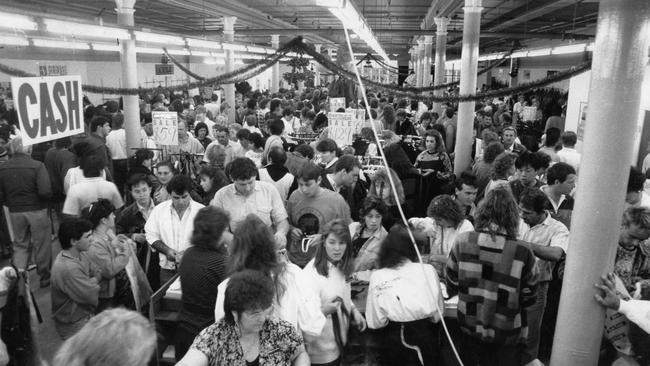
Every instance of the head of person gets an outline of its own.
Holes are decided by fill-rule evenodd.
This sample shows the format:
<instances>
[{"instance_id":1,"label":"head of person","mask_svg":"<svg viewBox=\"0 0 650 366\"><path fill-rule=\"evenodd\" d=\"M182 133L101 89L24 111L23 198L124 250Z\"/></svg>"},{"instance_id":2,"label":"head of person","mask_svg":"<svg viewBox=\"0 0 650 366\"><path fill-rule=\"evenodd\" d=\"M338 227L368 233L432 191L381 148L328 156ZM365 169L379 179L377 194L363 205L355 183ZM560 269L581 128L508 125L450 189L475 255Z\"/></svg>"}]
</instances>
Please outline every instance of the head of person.
<instances>
[{"instance_id":1,"label":"head of person","mask_svg":"<svg viewBox=\"0 0 650 366\"><path fill-rule=\"evenodd\" d=\"M502 141L505 148L508 148L513 145L517 136L516 137L516 132L515 128L511 126L508 126L503 129L502 136Z\"/></svg>"},{"instance_id":2,"label":"head of person","mask_svg":"<svg viewBox=\"0 0 650 366\"><path fill-rule=\"evenodd\" d=\"M90 237L92 233L93 225L91 222L85 219L77 218L71 218L62 221L58 231L58 235L61 247L64 251L74 247L80 252L87 251L90 247Z\"/></svg>"},{"instance_id":3,"label":"head of person","mask_svg":"<svg viewBox=\"0 0 650 366\"><path fill-rule=\"evenodd\" d=\"M208 129L207 125L203 122L199 122L195 124L194 134L197 139L202 140L206 138L208 134Z\"/></svg>"},{"instance_id":4,"label":"head of person","mask_svg":"<svg viewBox=\"0 0 650 366\"><path fill-rule=\"evenodd\" d=\"M577 178L575 169L567 163L559 162L548 168L546 174L547 184L555 190L559 194L569 195L575 187Z\"/></svg>"},{"instance_id":5,"label":"head of person","mask_svg":"<svg viewBox=\"0 0 650 366\"><path fill-rule=\"evenodd\" d=\"M619 238L619 243L624 246L629 248L636 247L641 243L650 237L650 209L645 207L628 207L623 215L621 231Z\"/></svg>"},{"instance_id":6,"label":"head of person","mask_svg":"<svg viewBox=\"0 0 650 366\"><path fill-rule=\"evenodd\" d=\"M295 148L294 153L296 153L305 158L311 161L314 157L314 150L310 145L306 144L300 144Z\"/></svg>"},{"instance_id":7,"label":"head of person","mask_svg":"<svg viewBox=\"0 0 650 366\"><path fill-rule=\"evenodd\" d=\"M555 127L550 127L550 128L546 130L545 135L546 133L545 146L548 147L554 147L557 145L561 135L561 130Z\"/></svg>"},{"instance_id":8,"label":"head of person","mask_svg":"<svg viewBox=\"0 0 650 366\"><path fill-rule=\"evenodd\" d=\"M223 167L227 156L226 149L223 145L219 144L213 144L206 150L205 155L212 166L224 168Z\"/></svg>"},{"instance_id":9,"label":"head of person","mask_svg":"<svg viewBox=\"0 0 650 366\"><path fill-rule=\"evenodd\" d=\"M396 121L395 110L391 104L388 104L384 106L383 111L383 116L385 123L389 125L394 123Z\"/></svg>"},{"instance_id":10,"label":"head of person","mask_svg":"<svg viewBox=\"0 0 650 366\"><path fill-rule=\"evenodd\" d=\"M382 199L373 196L369 196L364 199L362 207L360 209L360 216L362 221L361 223L362 227L367 228L371 232L373 232L380 229L382 225L382 220L388 213L388 208Z\"/></svg>"},{"instance_id":11,"label":"head of person","mask_svg":"<svg viewBox=\"0 0 650 366\"><path fill-rule=\"evenodd\" d=\"M445 194L437 196L431 201L427 209L427 216L435 220L437 224L445 228L454 228L458 227L465 217L464 213L459 204L450 196Z\"/></svg>"},{"instance_id":12,"label":"head of person","mask_svg":"<svg viewBox=\"0 0 650 366\"><path fill-rule=\"evenodd\" d=\"M493 235L500 234L512 239L517 239L519 220L519 215L518 206L510 190L506 187L498 186L488 192L477 208L474 225L477 231L486 231Z\"/></svg>"},{"instance_id":13,"label":"head of person","mask_svg":"<svg viewBox=\"0 0 650 366\"><path fill-rule=\"evenodd\" d=\"M251 143L250 140L250 136L251 132L247 129L241 128L237 133L235 137L244 149L249 149Z\"/></svg>"},{"instance_id":14,"label":"head of person","mask_svg":"<svg viewBox=\"0 0 650 366\"><path fill-rule=\"evenodd\" d=\"M314 265L318 273L323 276L329 277L329 262L335 266L347 277L352 273L353 263L351 241L352 241L348 225L342 219L335 219L325 225L322 235L317 247L314 260Z\"/></svg>"},{"instance_id":15,"label":"head of person","mask_svg":"<svg viewBox=\"0 0 650 366\"><path fill-rule=\"evenodd\" d=\"M519 198L519 210L521 217L525 223L531 227L539 224L545 220L547 215L547 209L550 203L546 194L539 189L529 188L524 190Z\"/></svg>"},{"instance_id":16,"label":"head of person","mask_svg":"<svg viewBox=\"0 0 650 366\"><path fill-rule=\"evenodd\" d=\"M102 312L92 318L74 335L65 341L55 356L53 366L78 366L93 365L116 366L133 366L146 365L156 349L156 331L154 325L139 313L122 308L113 308Z\"/></svg>"},{"instance_id":17,"label":"head of person","mask_svg":"<svg viewBox=\"0 0 650 366\"><path fill-rule=\"evenodd\" d=\"M95 154L91 154L83 157L80 162L80 167L83 173L84 177L91 178L100 177L105 167L105 161L99 155Z\"/></svg>"},{"instance_id":18,"label":"head of person","mask_svg":"<svg viewBox=\"0 0 650 366\"><path fill-rule=\"evenodd\" d=\"M128 179L127 184L127 188L135 202L136 202L141 206L145 206L149 205L151 201L151 197L152 183L149 177L145 174L134 174Z\"/></svg>"},{"instance_id":19,"label":"head of person","mask_svg":"<svg viewBox=\"0 0 650 366\"><path fill-rule=\"evenodd\" d=\"M494 170L492 175L492 179L507 179L515 173L515 163L516 155L508 152L503 152L495 159L494 164Z\"/></svg>"},{"instance_id":20,"label":"head of person","mask_svg":"<svg viewBox=\"0 0 650 366\"><path fill-rule=\"evenodd\" d=\"M235 188L238 193L244 196L248 196L253 193L258 172L256 165L252 160L244 157L239 157L232 160L227 167L230 179L233 183Z\"/></svg>"},{"instance_id":21,"label":"head of person","mask_svg":"<svg viewBox=\"0 0 650 366\"><path fill-rule=\"evenodd\" d=\"M228 229L230 221L229 215L223 209L212 206L207 206L200 209L196 215L194 220L191 241L192 245L206 249L218 249L223 248L224 244L230 237L230 235L225 235L227 229Z\"/></svg>"},{"instance_id":22,"label":"head of person","mask_svg":"<svg viewBox=\"0 0 650 366\"><path fill-rule=\"evenodd\" d=\"M515 161L515 167L517 170L519 177L519 179L524 186L529 186L533 184L537 179L537 159L534 153L528 151L524 151L518 155Z\"/></svg>"},{"instance_id":23,"label":"head of person","mask_svg":"<svg viewBox=\"0 0 650 366\"><path fill-rule=\"evenodd\" d=\"M271 113L275 114L277 116L281 116L282 112L282 103L281 99L275 98L270 101L270 106L269 108Z\"/></svg>"},{"instance_id":24,"label":"head of person","mask_svg":"<svg viewBox=\"0 0 650 366\"><path fill-rule=\"evenodd\" d=\"M284 131L284 122L279 118L275 118L271 120L268 122L267 127L271 135L281 135Z\"/></svg>"},{"instance_id":25,"label":"head of person","mask_svg":"<svg viewBox=\"0 0 650 366\"><path fill-rule=\"evenodd\" d=\"M206 117L206 109L203 105L199 106L195 109L195 121L198 122L202 123L205 121ZM197 136L199 135L197 134L196 134Z\"/></svg>"},{"instance_id":26,"label":"head of person","mask_svg":"<svg viewBox=\"0 0 650 366\"><path fill-rule=\"evenodd\" d=\"M316 151L319 153L322 163L327 164L336 158L338 150L337 144L334 140L329 138L325 138L319 142L316 146Z\"/></svg>"},{"instance_id":27,"label":"head of person","mask_svg":"<svg viewBox=\"0 0 650 366\"><path fill-rule=\"evenodd\" d=\"M123 128L124 120L124 115L121 113L116 113L111 116L112 125L112 129L115 130L121 129Z\"/></svg>"},{"instance_id":28,"label":"head of person","mask_svg":"<svg viewBox=\"0 0 650 366\"><path fill-rule=\"evenodd\" d=\"M253 114L251 114L245 117L245 124L249 127L255 127L255 126L257 122L257 117Z\"/></svg>"},{"instance_id":29,"label":"head of person","mask_svg":"<svg viewBox=\"0 0 650 366\"><path fill-rule=\"evenodd\" d=\"M109 200L100 198L99 200L92 203L89 206L82 209L81 216L92 223L93 229L97 229L101 226L108 229L115 229L115 207Z\"/></svg>"},{"instance_id":30,"label":"head of person","mask_svg":"<svg viewBox=\"0 0 650 366\"><path fill-rule=\"evenodd\" d=\"M349 187L356 183L358 179L361 168L361 164L360 163L355 156L349 155L342 155L337 161L334 166L334 175L338 178L339 184L345 187Z\"/></svg>"},{"instance_id":31,"label":"head of person","mask_svg":"<svg viewBox=\"0 0 650 366\"><path fill-rule=\"evenodd\" d=\"M269 151L267 158L268 163L271 164L279 166L284 166L287 160L287 157L286 153L283 148L282 148L278 146L273 146Z\"/></svg>"},{"instance_id":32,"label":"head of person","mask_svg":"<svg viewBox=\"0 0 650 366\"><path fill-rule=\"evenodd\" d=\"M134 155L135 156L134 160L135 166L143 166L149 169L153 168L152 167L152 163L154 156L154 155L153 151L146 149L138 149Z\"/></svg>"},{"instance_id":33,"label":"head of person","mask_svg":"<svg viewBox=\"0 0 650 366\"><path fill-rule=\"evenodd\" d=\"M314 111L310 110L306 110L304 114L303 121L304 124L310 126L312 125L316 117L316 115Z\"/></svg>"},{"instance_id":34,"label":"head of person","mask_svg":"<svg viewBox=\"0 0 650 366\"><path fill-rule=\"evenodd\" d=\"M248 100L246 103L248 109L254 111L257 107L257 100L253 98L249 99Z\"/></svg>"},{"instance_id":35,"label":"head of person","mask_svg":"<svg viewBox=\"0 0 650 366\"><path fill-rule=\"evenodd\" d=\"M396 268L406 262L417 262L418 258L417 253L411 241L407 231L403 228L400 228L391 230L381 244L378 255L377 261L379 269L386 268Z\"/></svg>"},{"instance_id":36,"label":"head of person","mask_svg":"<svg viewBox=\"0 0 650 366\"><path fill-rule=\"evenodd\" d=\"M396 120L400 122L402 122L406 120L407 116L406 110L402 108L400 108L395 112Z\"/></svg>"},{"instance_id":37,"label":"head of person","mask_svg":"<svg viewBox=\"0 0 650 366\"><path fill-rule=\"evenodd\" d=\"M296 177L298 184L298 188L302 194L308 197L315 197L321 190L320 184L321 180L322 170L320 167L313 163L307 162L300 168Z\"/></svg>"},{"instance_id":38,"label":"head of person","mask_svg":"<svg viewBox=\"0 0 650 366\"><path fill-rule=\"evenodd\" d=\"M493 142L500 142L498 134L490 129L484 129L481 133L481 137L483 144L482 143L483 149L486 149L489 144Z\"/></svg>"},{"instance_id":39,"label":"head of person","mask_svg":"<svg viewBox=\"0 0 650 366\"><path fill-rule=\"evenodd\" d=\"M217 182L219 170L214 166L208 165L202 167L199 171L200 185L204 192L209 193L207 192L212 192L216 191L219 187L219 182Z\"/></svg>"},{"instance_id":40,"label":"head of person","mask_svg":"<svg viewBox=\"0 0 650 366\"><path fill-rule=\"evenodd\" d=\"M293 118L294 112L292 108L288 107L287 107L282 110L282 117L289 121Z\"/></svg>"},{"instance_id":41,"label":"head of person","mask_svg":"<svg viewBox=\"0 0 650 366\"><path fill-rule=\"evenodd\" d=\"M487 147L485 151L483 159L485 163L489 163L490 164L494 163L497 157L498 156L504 153L505 149L502 143L497 141L490 143Z\"/></svg>"},{"instance_id":42,"label":"head of person","mask_svg":"<svg viewBox=\"0 0 650 366\"><path fill-rule=\"evenodd\" d=\"M170 161L160 161L156 166L156 176L159 181L163 186L169 183L176 173L175 169Z\"/></svg>"},{"instance_id":43,"label":"head of person","mask_svg":"<svg viewBox=\"0 0 650 366\"><path fill-rule=\"evenodd\" d=\"M279 273L280 267L277 251L284 248L278 248L270 228L262 222L260 218L253 214L249 214L237 227L233 234L233 240L229 247L229 272L232 273L246 269L258 270L267 273Z\"/></svg>"},{"instance_id":44,"label":"head of person","mask_svg":"<svg viewBox=\"0 0 650 366\"><path fill-rule=\"evenodd\" d=\"M634 167L631 167L630 170L625 201L630 205L634 205L638 204L641 200L643 195L643 191L646 178L644 174L638 169Z\"/></svg>"},{"instance_id":45,"label":"head of person","mask_svg":"<svg viewBox=\"0 0 650 366\"><path fill-rule=\"evenodd\" d=\"M570 148L574 148L577 142L577 135L575 132L571 131L566 131L561 134L561 139L563 147Z\"/></svg>"},{"instance_id":46,"label":"head of person","mask_svg":"<svg viewBox=\"0 0 650 366\"><path fill-rule=\"evenodd\" d=\"M179 140L185 141L186 140L188 136L187 131L187 122L183 121L184 120L179 120L177 125L177 129Z\"/></svg>"},{"instance_id":47,"label":"head of person","mask_svg":"<svg viewBox=\"0 0 650 366\"><path fill-rule=\"evenodd\" d=\"M167 191L171 197L172 205L175 209L180 211L184 210L189 207L191 200L190 192L192 191L192 182L188 176L179 174L174 176L169 182L166 186Z\"/></svg>"},{"instance_id":48,"label":"head of person","mask_svg":"<svg viewBox=\"0 0 650 366\"><path fill-rule=\"evenodd\" d=\"M247 334L260 332L264 324L270 316L272 312L272 306L275 293L275 288L272 280L268 274L261 271L247 269L232 274L229 279L224 296L224 318L225 322L233 326L239 326L239 332Z\"/></svg>"},{"instance_id":49,"label":"head of person","mask_svg":"<svg viewBox=\"0 0 650 366\"><path fill-rule=\"evenodd\" d=\"M214 128L215 132L214 130L215 137L219 144L224 145L222 146L227 146L229 142L229 131L227 127L219 125L215 125Z\"/></svg>"},{"instance_id":50,"label":"head of person","mask_svg":"<svg viewBox=\"0 0 650 366\"><path fill-rule=\"evenodd\" d=\"M108 117L101 115L97 115L91 119L90 124L90 128L91 132L102 137L106 137L110 133L111 129L111 121Z\"/></svg>"},{"instance_id":51,"label":"head of person","mask_svg":"<svg viewBox=\"0 0 650 366\"><path fill-rule=\"evenodd\" d=\"M445 146L441 135L438 131L434 130L429 130L424 134L425 142L425 146L427 150L431 153L438 152L445 152Z\"/></svg>"},{"instance_id":52,"label":"head of person","mask_svg":"<svg viewBox=\"0 0 650 366\"><path fill-rule=\"evenodd\" d=\"M457 203L465 207L471 206L476 199L477 194L478 190L476 184L477 177L469 171L466 171L461 173L459 177L454 182L454 192Z\"/></svg>"},{"instance_id":53,"label":"head of person","mask_svg":"<svg viewBox=\"0 0 650 366\"><path fill-rule=\"evenodd\" d=\"M238 123L233 123L228 126L229 135L229 139L232 141L237 141L237 133L244 128Z\"/></svg>"},{"instance_id":54,"label":"head of person","mask_svg":"<svg viewBox=\"0 0 650 366\"><path fill-rule=\"evenodd\" d=\"M402 183L397 174L393 169L389 168L389 172L384 168L379 168L372 177L368 195L380 198L388 206L394 206L403 204L405 200L405 195ZM390 175L395 186L397 194L394 194L392 190L388 174Z\"/></svg>"}]
</instances>

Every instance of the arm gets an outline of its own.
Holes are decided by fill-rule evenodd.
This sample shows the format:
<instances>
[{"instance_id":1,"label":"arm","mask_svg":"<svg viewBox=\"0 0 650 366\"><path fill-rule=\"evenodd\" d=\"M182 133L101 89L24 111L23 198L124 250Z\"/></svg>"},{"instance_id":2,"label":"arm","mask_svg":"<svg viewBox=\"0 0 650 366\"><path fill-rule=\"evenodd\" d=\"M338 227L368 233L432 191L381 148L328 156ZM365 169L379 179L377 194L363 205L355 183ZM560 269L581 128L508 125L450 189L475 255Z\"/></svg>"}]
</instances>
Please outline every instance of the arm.
<instances>
[{"instance_id":1,"label":"arm","mask_svg":"<svg viewBox=\"0 0 650 366\"><path fill-rule=\"evenodd\" d=\"M534 254L541 259L556 262L560 260L564 254L564 250L560 247L546 246L530 243L531 248Z\"/></svg>"},{"instance_id":2,"label":"arm","mask_svg":"<svg viewBox=\"0 0 650 366\"><path fill-rule=\"evenodd\" d=\"M535 262L535 258L533 252L525 260L524 268L522 269L521 286L521 304L522 308L527 308L535 304L536 298L536 293L538 284L539 274L538 268Z\"/></svg>"},{"instance_id":3,"label":"arm","mask_svg":"<svg viewBox=\"0 0 650 366\"><path fill-rule=\"evenodd\" d=\"M112 203L116 209L121 209L124 205L124 203L122 198L118 190L116 185L113 185L112 200L111 198Z\"/></svg>"},{"instance_id":4,"label":"arm","mask_svg":"<svg viewBox=\"0 0 650 366\"><path fill-rule=\"evenodd\" d=\"M69 268L69 276L65 282L65 287L66 293L75 303L82 304L87 304L95 306L97 305L98 301L100 287L96 278L90 277L77 267Z\"/></svg>"},{"instance_id":5,"label":"arm","mask_svg":"<svg viewBox=\"0 0 650 366\"><path fill-rule=\"evenodd\" d=\"M375 276L371 275L370 281L368 289L368 294L366 302L366 319L368 328L373 329L379 329L385 327L388 323L388 319L387 317L375 302L377 295L375 289L377 285Z\"/></svg>"},{"instance_id":6,"label":"arm","mask_svg":"<svg viewBox=\"0 0 650 366\"><path fill-rule=\"evenodd\" d=\"M89 256L93 261L101 270L103 279L111 280L119 272L126 267L129 260L129 257L124 253L118 253L114 258L112 255L107 249L102 247L100 243L94 243L91 247L88 253Z\"/></svg>"},{"instance_id":7,"label":"arm","mask_svg":"<svg viewBox=\"0 0 650 366\"><path fill-rule=\"evenodd\" d=\"M293 366L307 366L311 365L309 357L305 349L304 345L301 345L297 352L297 354L293 360L292 363Z\"/></svg>"},{"instance_id":8,"label":"arm","mask_svg":"<svg viewBox=\"0 0 650 366\"><path fill-rule=\"evenodd\" d=\"M206 355L200 351L194 348L190 348L183 358L175 365L178 366L208 366L208 359Z\"/></svg>"}]
</instances>

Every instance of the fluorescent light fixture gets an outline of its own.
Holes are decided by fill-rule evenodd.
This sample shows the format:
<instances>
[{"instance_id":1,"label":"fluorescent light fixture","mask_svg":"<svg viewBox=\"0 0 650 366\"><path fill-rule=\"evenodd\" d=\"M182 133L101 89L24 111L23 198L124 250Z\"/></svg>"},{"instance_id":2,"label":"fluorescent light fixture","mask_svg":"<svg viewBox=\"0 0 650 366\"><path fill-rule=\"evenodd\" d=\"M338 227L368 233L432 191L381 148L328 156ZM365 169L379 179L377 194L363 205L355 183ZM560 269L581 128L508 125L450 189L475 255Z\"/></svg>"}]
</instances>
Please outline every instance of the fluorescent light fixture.
<instances>
[{"instance_id":1,"label":"fluorescent light fixture","mask_svg":"<svg viewBox=\"0 0 650 366\"><path fill-rule=\"evenodd\" d=\"M247 51L247 50L246 46L238 44L224 43L222 43L222 49L224 50L239 51L243 52Z\"/></svg>"},{"instance_id":2,"label":"fluorescent light fixture","mask_svg":"<svg viewBox=\"0 0 650 366\"><path fill-rule=\"evenodd\" d=\"M527 56L529 51L525 50L521 51L520 51L512 53L510 57L513 58L518 58L525 57Z\"/></svg>"},{"instance_id":3,"label":"fluorescent light fixture","mask_svg":"<svg viewBox=\"0 0 650 366\"><path fill-rule=\"evenodd\" d=\"M44 19L43 22L49 32L86 37L114 39L116 38L121 39L129 39L131 36L128 30L119 28L106 27L94 25L74 23L70 22L50 19Z\"/></svg>"},{"instance_id":4,"label":"fluorescent light fixture","mask_svg":"<svg viewBox=\"0 0 650 366\"><path fill-rule=\"evenodd\" d=\"M319 6L330 8L343 8L345 5L346 0L316 0L316 5Z\"/></svg>"},{"instance_id":5,"label":"fluorescent light fixture","mask_svg":"<svg viewBox=\"0 0 650 366\"><path fill-rule=\"evenodd\" d=\"M586 44L582 43L578 44L574 44L562 46L553 47L551 51L551 53L555 55L566 54L579 53L584 52L586 48Z\"/></svg>"},{"instance_id":6,"label":"fluorescent light fixture","mask_svg":"<svg viewBox=\"0 0 650 366\"><path fill-rule=\"evenodd\" d=\"M89 44L84 42L72 41L62 41L46 39L32 39L33 45L39 47L62 48L66 49L70 49L89 50L90 48Z\"/></svg>"},{"instance_id":7,"label":"fluorescent light fixture","mask_svg":"<svg viewBox=\"0 0 650 366\"><path fill-rule=\"evenodd\" d=\"M24 46L28 46L29 42L27 38L22 37L6 36L0 36L0 45L5 45Z\"/></svg>"},{"instance_id":8,"label":"fluorescent light fixture","mask_svg":"<svg viewBox=\"0 0 650 366\"><path fill-rule=\"evenodd\" d=\"M15 14L0 12L0 27L5 28L19 29L26 30L37 30L38 26L37 22L31 17Z\"/></svg>"},{"instance_id":9,"label":"fluorescent light fixture","mask_svg":"<svg viewBox=\"0 0 650 366\"><path fill-rule=\"evenodd\" d=\"M151 54L162 54L164 53L162 49L163 48L158 48L140 47L136 47L136 53Z\"/></svg>"},{"instance_id":10,"label":"fluorescent light fixture","mask_svg":"<svg viewBox=\"0 0 650 366\"><path fill-rule=\"evenodd\" d=\"M108 44L104 44L92 43L91 45L93 50L98 51L102 51L119 52L120 50L120 46L116 45Z\"/></svg>"},{"instance_id":11,"label":"fluorescent light fixture","mask_svg":"<svg viewBox=\"0 0 650 366\"><path fill-rule=\"evenodd\" d=\"M219 43L220 42L197 39L190 38L186 38L187 44L191 47L195 47L213 49L221 49L221 44Z\"/></svg>"},{"instance_id":12,"label":"fluorescent light fixture","mask_svg":"<svg viewBox=\"0 0 650 366\"><path fill-rule=\"evenodd\" d=\"M168 54L173 55L190 55L190 51L187 49L178 50L176 49L168 49L167 52Z\"/></svg>"},{"instance_id":13,"label":"fluorescent light fixture","mask_svg":"<svg viewBox=\"0 0 650 366\"><path fill-rule=\"evenodd\" d=\"M170 45L185 45L185 40L181 37L159 34L137 31L135 31L136 40L143 42L158 43Z\"/></svg>"},{"instance_id":14,"label":"fluorescent light fixture","mask_svg":"<svg viewBox=\"0 0 650 366\"><path fill-rule=\"evenodd\" d=\"M194 56L200 56L209 57L211 56L211 52L205 51L201 51L191 50L191 55Z\"/></svg>"},{"instance_id":15,"label":"fluorescent light fixture","mask_svg":"<svg viewBox=\"0 0 650 366\"><path fill-rule=\"evenodd\" d=\"M546 48L544 49L540 49L532 50L528 51L527 57L534 57L543 56L547 56L551 54L551 50L550 48Z\"/></svg>"},{"instance_id":16,"label":"fluorescent light fixture","mask_svg":"<svg viewBox=\"0 0 650 366\"><path fill-rule=\"evenodd\" d=\"M241 55L241 58L244 59L253 59L260 60L265 58L265 57L261 55L249 54L244 54L246 55Z\"/></svg>"},{"instance_id":17,"label":"fluorescent light fixture","mask_svg":"<svg viewBox=\"0 0 650 366\"><path fill-rule=\"evenodd\" d=\"M204 63L210 65L225 65L226 61L222 59L212 58L206 58L205 60L204 58Z\"/></svg>"}]
</instances>

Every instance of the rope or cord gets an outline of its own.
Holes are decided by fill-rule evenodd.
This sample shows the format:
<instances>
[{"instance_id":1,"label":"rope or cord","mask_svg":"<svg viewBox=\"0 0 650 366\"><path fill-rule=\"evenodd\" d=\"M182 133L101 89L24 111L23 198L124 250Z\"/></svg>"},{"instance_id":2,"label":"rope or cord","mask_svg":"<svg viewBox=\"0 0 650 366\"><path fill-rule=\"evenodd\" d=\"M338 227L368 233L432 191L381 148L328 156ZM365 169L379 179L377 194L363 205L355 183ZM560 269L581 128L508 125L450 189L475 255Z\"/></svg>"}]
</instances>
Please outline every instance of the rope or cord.
<instances>
[{"instance_id":1,"label":"rope or cord","mask_svg":"<svg viewBox=\"0 0 650 366\"><path fill-rule=\"evenodd\" d=\"M375 124L370 112L369 103L366 94L365 87L356 66L352 62L352 66L360 88L365 104L366 113L370 116L370 124L376 141L379 141L379 137L376 128ZM445 331L446 335L459 364L463 366L463 363L459 355L455 345L451 337L444 319L444 309L440 309L438 305L438 301L436 301L431 288L427 287L434 300L434 303L440 317L441 322ZM408 222L401 206L398 203L397 207L413 246L416 252L423 276L426 277L426 273L424 269L424 264L419 250L412 232L409 227ZM391 185L392 193L395 197L396 201L399 202L397 195L397 190L384 152L383 149L379 148L380 155L384 166L389 174L387 174L390 185ZM345 33L347 46L350 54L354 61L354 54L352 48L348 31L346 27L343 27ZM437 275L434 270L434 275L437 279Z\"/></svg>"}]
</instances>

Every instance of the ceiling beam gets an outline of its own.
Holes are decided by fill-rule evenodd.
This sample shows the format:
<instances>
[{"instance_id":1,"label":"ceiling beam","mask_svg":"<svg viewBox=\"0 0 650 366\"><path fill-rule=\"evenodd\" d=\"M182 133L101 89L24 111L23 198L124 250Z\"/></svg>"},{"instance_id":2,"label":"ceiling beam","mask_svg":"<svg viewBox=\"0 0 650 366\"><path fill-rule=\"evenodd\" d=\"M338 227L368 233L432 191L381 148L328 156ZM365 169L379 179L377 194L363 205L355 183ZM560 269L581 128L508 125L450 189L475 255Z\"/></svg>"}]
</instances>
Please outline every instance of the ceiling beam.
<instances>
[{"instance_id":1,"label":"ceiling beam","mask_svg":"<svg viewBox=\"0 0 650 366\"><path fill-rule=\"evenodd\" d=\"M552 0L529 10L525 10L524 12L514 16L514 18L505 20L502 18L508 17L508 13L504 14L504 16L494 21L496 24L488 27L484 30L494 32L514 26L543 16L557 10L576 4L576 0ZM531 2L531 4L538 4L538 2ZM513 11L519 11L522 8L519 8Z\"/></svg>"}]
</instances>

